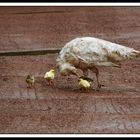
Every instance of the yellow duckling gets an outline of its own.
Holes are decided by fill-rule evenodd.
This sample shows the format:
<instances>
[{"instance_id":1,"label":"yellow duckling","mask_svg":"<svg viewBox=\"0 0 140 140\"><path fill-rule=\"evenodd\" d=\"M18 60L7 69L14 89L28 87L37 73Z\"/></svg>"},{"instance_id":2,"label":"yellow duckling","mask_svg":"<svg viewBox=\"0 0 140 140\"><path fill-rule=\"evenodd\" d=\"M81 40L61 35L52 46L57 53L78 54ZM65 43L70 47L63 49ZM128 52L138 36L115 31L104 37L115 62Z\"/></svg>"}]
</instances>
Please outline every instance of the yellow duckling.
<instances>
[{"instance_id":1,"label":"yellow duckling","mask_svg":"<svg viewBox=\"0 0 140 140\"><path fill-rule=\"evenodd\" d=\"M81 78L77 81L79 81L79 85L81 90L83 91L84 90L88 91L90 89L91 85L89 81L87 80L85 80Z\"/></svg>"},{"instance_id":2,"label":"yellow duckling","mask_svg":"<svg viewBox=\"0 0 140 140\"><path fill-rule=\"evenodd\" d=\"M31 74L29 75L28 75L26 79L26 83L28 84L28 88L31 88L33 85L35 81L35 79L33 75Z\"/></svg>"},{"instance_id":3,"label":"yellow duckling","mask_svg":"<svg viewBox=\"0 0 140 140\"><path fill-rule=\"evenodd\" d=\"M53 85L52 84L54 85L53 80L55 76L55 71L56 70L52 69L50 71L45 73L44 78L48 81L49 85Z\"/></svg>"}]
</instances>

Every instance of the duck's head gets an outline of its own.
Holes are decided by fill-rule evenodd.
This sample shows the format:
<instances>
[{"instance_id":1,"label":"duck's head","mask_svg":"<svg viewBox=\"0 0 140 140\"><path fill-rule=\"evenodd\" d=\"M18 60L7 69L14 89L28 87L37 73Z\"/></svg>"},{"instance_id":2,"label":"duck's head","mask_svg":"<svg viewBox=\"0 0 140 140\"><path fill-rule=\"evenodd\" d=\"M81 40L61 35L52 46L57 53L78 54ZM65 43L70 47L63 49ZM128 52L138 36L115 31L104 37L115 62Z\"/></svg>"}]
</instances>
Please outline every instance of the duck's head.
<instances>
[{"instance_id":1,"label":"duck's head","mask_svg":"<svg viewBox=\"0 0 140 140\"><path fill-rule=\"evenodd\" d=\"M52 69L49 71L54 73L55 71L56 70Z\"/></svg>"}]
</instances>

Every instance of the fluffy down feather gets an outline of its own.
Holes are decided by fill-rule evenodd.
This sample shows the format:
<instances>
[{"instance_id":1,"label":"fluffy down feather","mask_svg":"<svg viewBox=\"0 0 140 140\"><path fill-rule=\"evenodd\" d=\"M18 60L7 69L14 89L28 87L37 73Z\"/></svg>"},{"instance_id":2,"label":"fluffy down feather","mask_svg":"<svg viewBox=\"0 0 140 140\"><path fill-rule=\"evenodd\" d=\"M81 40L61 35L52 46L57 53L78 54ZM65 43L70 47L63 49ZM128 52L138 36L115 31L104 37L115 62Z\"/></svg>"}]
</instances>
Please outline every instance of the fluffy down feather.
<instances>
[{"instance_id":1,"label":"fluffy down feather","mask_svg":"<svg viewBox=\"0 0 140 140\"><path fill-rule=\"evenodd\" d=\"M79 80L79 85L81 89L85 89L86 90L90 88L90 82L88 82L88 81L81 78Z\"/></svg>"},{"instance_id":2,"label":"fluffy down feather","mask_svg":"<svg viewBox=\"0 0 140 140\"><path fill-rule=\"evenodd\" d=\"M27 83L29 88L31 88L35 82L35 79L33 75L31 74L29 74L26 78L26 83Z\"/></svg>"},{"instance_id":3,"label":"fluffy down feather","mask_svg":"<svg viewBox=\"0 0 140 140\"><path fill-rule=\"evenodd\" d=\"M47 80L53 80L55 75L54 70L52 68L50 71L45 73L44 78Z\"/></svg>"}]
</instances>

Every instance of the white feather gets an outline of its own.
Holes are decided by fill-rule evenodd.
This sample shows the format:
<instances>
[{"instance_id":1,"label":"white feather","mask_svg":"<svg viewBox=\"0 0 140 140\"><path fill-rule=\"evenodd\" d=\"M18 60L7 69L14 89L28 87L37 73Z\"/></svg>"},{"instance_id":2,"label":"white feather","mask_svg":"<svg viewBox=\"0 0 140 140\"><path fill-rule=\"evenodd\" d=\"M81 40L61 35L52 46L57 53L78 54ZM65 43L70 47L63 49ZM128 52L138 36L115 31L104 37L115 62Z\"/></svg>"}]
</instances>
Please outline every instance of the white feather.
<instances>
[{"instance_id":1,"label":"white feather","mask_svg":"<svg viewBox=\"0 0 140 140\"><path fill-rule=\"evenodd\" d=\"M92 37L80 37L82 38L78 38L74 39L66 44L61 50L57 59L58 66L61 67L62 63L64 67L64 63L69 63L71 67L72 66L77 67L75 68L80 68L80 64L82 63L83 64L82 67L88 67L89 65L100 66L119 66L118 63L129 58L131 58L140 54L140 52L128 47L114 43L100 39Z\"/></svg>"}]
</instances>

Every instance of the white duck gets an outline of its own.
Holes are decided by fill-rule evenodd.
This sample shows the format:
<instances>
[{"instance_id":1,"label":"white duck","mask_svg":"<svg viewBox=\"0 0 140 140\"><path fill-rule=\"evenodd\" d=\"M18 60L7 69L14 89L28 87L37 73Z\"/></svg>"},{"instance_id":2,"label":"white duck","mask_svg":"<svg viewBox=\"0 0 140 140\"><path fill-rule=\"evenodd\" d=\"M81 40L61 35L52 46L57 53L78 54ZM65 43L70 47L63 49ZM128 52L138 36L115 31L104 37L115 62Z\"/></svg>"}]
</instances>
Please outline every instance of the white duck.
<instances>
[{"instance_id":1,"label":"white duck","mask_svg":"<svg viewBox=\"0 0 140 140\"><path fill-rule=\"evenodd\" d=\"M80 77L80 76L77 71L77 69L81 69L83 72L84 76L88 76L88 69L95 73L97 78L98 90L101 86L98 79L99 73L99 72L96 66L106 66L119 67L119 69L121 65L120 62L124 60L138 56L139 53L140 55L140 51L135 50L132 48L131 48L114 43L100 39L92 37L80 37L82 38L78 38L74 39L66 44L61 50L56 60L57 62L57 66L59 70L62 75L67 75L72 74L77 76Z\"/></svg>"}]
</instances>

